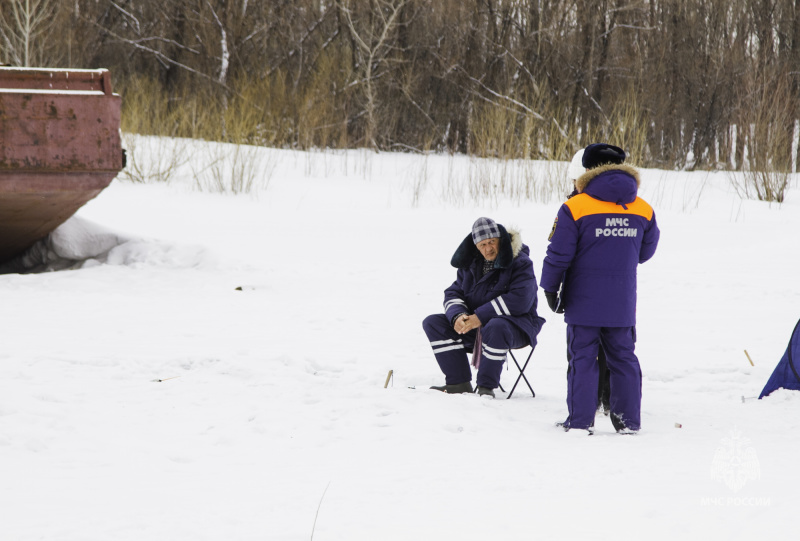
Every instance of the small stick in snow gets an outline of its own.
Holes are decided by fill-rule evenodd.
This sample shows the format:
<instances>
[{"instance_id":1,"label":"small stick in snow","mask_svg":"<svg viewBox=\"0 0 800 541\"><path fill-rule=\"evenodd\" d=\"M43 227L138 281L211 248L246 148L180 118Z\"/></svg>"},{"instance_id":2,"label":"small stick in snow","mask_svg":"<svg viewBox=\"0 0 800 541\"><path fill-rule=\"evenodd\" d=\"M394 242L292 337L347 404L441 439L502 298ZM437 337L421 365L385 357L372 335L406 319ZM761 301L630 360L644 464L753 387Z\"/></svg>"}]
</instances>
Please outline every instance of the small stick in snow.
<instances>
[{"instance_id":1,"label":"small stick in snow","mask_svg":"<svg viewBox=\"0 0 800 541\"><path fill-rule=\"evenodd\" d=\"M160 379L155 379L151 381L153 382L162 382L181 377L179 376L174 376L172 377Z\"/></svg>"},{"instance_id":2,"label":"small stick in snow","mask_svg":"<svg viewBox=\"0 0 800 541\"><path fill-rule=\"evenodd\" d=\"M311 541L313 541L313 537L315 530L315 528L322 502L329 487L331 482L329 481L324 490L319 502L317 510L315 516L314 522L312 526L311 538Z\"/></svg>"},{"instance_id":3,"label":"small stick in snow","mask_svg":"<svg viewBox=\"0 0 800 541\"><path fill-rule=\"evenodd\" d=\"M741 400L742 398L742 403L745 403L746 400L755 399L759 398L755 396L751 397L746 397L742 395Z\"/></svg>"},{"instance_id":4,"label":"small stick in snow","mask_svg":"<svg viewBox=\"0 0 800 541\"><path fill-rule=\"evenodd\" d=\"M393 370L389 370L385 383L384 388L387 388L389 383L393 376Z\"/></svg>"},{"instance_id":5,"label":"small stick in snow","mask_svg":"<svg viewBox=\"0 0 800 541\"><path fill-rule=\"evenodd\" d=\"M748 359L752 367L754 364L749 354L745 348L744 352Z\"/></svg>"}]
</instances>

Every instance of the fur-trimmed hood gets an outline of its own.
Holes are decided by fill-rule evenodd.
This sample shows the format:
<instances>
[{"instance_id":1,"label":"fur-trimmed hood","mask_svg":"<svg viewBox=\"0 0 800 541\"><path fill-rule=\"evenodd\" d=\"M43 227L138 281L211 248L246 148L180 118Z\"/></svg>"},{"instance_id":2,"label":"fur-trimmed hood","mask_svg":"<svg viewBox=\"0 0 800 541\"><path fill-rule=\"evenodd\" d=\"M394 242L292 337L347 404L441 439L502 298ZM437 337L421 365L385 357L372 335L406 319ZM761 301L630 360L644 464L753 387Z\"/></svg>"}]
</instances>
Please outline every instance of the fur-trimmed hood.
<instances>
[{"instance_id":1,"label":"fur-trimmed hood","mask_svg":"<svg viewBox=\"0 0 800 541\"><path fill-rule=\"evenodd\" d=\"M576 190L580 193L586 193L594 198L619 204L627 204L632 202L636 199L641 182L638 170L628 164L609 164L589 169L575 181Z\"/></svg>"},{"instance_id":2,"label":"fur-trimmed hood","mask_svg":"<svg viewBox=\"0 0 800 541\"><path fill-rule=\"evenodd\" d=\"M500 245L497 257L494 262L494 268L496 269L509 267L514 260L524 248L521 237L521 233L517 229L506 230L501 224L497 224L500 231ZM469 268L478 257L483 258L473 241L470 232L465 238L455 252L451 259L451 265L456 268L463 269Z\"/></svg>"}]
</instances>

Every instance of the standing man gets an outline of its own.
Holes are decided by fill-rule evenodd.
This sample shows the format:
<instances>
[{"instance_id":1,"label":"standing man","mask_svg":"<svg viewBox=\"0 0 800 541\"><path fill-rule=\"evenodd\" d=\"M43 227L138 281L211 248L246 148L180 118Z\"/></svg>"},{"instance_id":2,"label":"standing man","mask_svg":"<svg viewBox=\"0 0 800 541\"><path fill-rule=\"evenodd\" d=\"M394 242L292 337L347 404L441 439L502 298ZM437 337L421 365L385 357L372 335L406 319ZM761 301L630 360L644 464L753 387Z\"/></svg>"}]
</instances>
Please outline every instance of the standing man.
<instances>
[{"instance_id":1,"label":"standing man","mask_svg":"<svg viewBox=\"0 0 800 541\"><path fill-rule=\"evenodd\" d=\"M478 395L494 397L494 389L498 387L502 367L509 350L536 344L536 337L545 320L537 315L537 284L528 248L522 241L520 233L513 230L509 231L489 218L479 218L473 225L471 234L467 235L451 259L451 265L458 269L456 280L444 293L444 314L429 315L423 322L423 328L429 340L439 366L445 376L445 385L430 388L448 393L473 392L471 371L467 355L468 350L473 352L473 364L477 369Z\"/></svg>"},{"instance_id":2,"label":"standing man","mask_svg":"<svg viewBox=\"0 0 800 541\"><path fill-rule=\"evenodd\" d=\"M582 428L592 433L597 406L599 370L597 357L601 342L606 354L611 386L610 407L612 424L619 433L636 433L641 427L641 368L634 352L636 336L635 326L637 277L637 265L652 258L660 235L652 207L637 195L640 182L638 171L623 163L626 155L620 147L598 142L585 147L581 162L586 171L575 182L577 194L562 205L554 223L542 273L542 284L549 307L556 313L564 313L567 325L568 361L567 419L561 425L566 430Z\"/></svg>"}]
</instances>

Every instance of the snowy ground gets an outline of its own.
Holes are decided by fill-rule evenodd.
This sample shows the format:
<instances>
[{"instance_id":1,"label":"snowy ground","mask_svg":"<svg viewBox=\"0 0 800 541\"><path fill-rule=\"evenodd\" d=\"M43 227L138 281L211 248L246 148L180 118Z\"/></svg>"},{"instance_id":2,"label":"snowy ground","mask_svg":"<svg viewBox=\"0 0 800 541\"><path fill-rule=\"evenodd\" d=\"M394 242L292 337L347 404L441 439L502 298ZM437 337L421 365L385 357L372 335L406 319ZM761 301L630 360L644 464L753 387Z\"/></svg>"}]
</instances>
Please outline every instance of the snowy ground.
<instances>
[{"instance_id":1,"label":"snowy ground","mask_svg":"<svg viewBox=\"0 0 800 541\"><path fill-rule=\"evenodd\" d=\"M518 388L511 400L443 395L426 388L443 382L420 325L425 315L441 311L442 291L456 276L448 260L476 217L486 215L521 229L538 273L559 199L539 202L457 196L498 164L438 156L270 152L257 196L199 193L186 166L167 184L138 184L117 180L59 231L54 250L79 262L75 271L0 275L0 339L0 539L77 541L302 540L314 540L515 539L559 540L788 539L795 528L800 472L795 461L800 442L800 394L781 390L763 401L741 399L758 395L783 352L800 312L796 234L800 227L800 196L795 186L782 207L737 199L725 174L643 171L642 195L654 205L663 237L656 256L639 270L638 351L644 373L643 431L636 437L616 436L608 419L598 416L596 436L557 430L553 424L566 418L565 329L562 318L543 309L547 321L529 373L537 398ZM543 173L554 164L526 164L526 174ZM507 390L514 381L513 368L502 376Z\"/></svg>"}]
</instances>

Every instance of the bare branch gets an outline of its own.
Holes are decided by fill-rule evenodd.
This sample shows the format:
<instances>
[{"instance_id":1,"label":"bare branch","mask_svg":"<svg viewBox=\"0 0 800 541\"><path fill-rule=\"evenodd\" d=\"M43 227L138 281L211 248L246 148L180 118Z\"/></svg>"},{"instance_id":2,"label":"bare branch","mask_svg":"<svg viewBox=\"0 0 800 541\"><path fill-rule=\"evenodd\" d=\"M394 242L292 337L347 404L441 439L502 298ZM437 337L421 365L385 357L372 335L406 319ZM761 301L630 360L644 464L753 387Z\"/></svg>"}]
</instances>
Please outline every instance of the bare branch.
<instances>
[{"instance_id":1,"label":"bare branch","mask_svg":"<svg viewBox=\"0 0 800 541\"><path fill-rule=\"evenodd\" d=\"M545 120L543 116L536 112L517 100L509 96L503 95L486 86L483 82L469 75L460 65L456 67L465 74L467 78L481 87L487 92L500 99L508 102L518 107L528 114L539 120ZM491 101L480 95L480 93L475 93L487 102L496 103ZM508 108L510 110L514 109Z\"/></svg>"}]
</instances>

